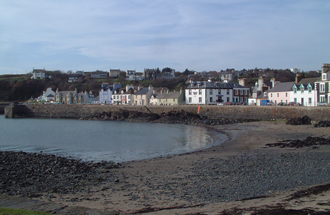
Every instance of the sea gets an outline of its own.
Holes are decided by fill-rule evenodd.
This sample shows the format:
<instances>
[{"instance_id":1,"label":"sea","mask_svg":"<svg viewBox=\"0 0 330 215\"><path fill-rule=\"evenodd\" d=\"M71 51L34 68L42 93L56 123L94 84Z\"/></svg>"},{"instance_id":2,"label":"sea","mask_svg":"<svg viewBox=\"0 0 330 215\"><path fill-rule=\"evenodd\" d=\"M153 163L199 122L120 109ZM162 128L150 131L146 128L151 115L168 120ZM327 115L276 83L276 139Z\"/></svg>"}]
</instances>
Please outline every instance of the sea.
<instances>
[{"instance_id":1,"label":"sea","mask_svg":"<svg viewBox=\"0 0 330 215\"><path fill-rule=\"evenodd\" d=\"M35 119L31 118L19 119L10 119L4 118L4 115L0 115L0 151L22 151L26 152L50 154L87 161L108 161L119 162L147 159L191 152L220 144L224 140L225 136L202 127L186 125L176 124L141 123L129 122L107 121L96 121L65 119Z\"/></svg>"}]
</instances>

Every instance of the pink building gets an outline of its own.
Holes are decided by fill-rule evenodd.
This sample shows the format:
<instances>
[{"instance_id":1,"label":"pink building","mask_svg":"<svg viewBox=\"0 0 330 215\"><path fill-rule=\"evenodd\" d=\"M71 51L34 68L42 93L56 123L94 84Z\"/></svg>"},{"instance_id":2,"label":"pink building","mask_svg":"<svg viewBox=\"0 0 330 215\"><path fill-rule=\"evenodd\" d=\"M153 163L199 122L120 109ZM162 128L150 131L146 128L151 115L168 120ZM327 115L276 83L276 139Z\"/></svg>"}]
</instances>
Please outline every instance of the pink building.
<instances>
[{"instance_id":1,"label":"pink building","mask_svg":"<svg viewBox=\"0 0 330 215\"><path fill-rule=\"evenodd\" d=\"M279 83L277 84L271 89L267 91L268 95L268 99L275 105L281 102L288 104L290 101L290 92L295 82L282 82L284 83Z\"/></svg>"}]
</instances>

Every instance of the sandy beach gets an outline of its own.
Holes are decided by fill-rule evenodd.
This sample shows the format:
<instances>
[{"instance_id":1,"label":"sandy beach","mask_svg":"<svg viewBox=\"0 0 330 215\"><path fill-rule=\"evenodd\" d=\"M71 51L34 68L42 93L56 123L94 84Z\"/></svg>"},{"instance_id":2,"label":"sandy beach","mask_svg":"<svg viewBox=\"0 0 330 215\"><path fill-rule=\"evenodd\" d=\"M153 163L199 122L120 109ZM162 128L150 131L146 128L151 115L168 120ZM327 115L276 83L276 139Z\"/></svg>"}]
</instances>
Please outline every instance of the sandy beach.
<instances>
[{"instance_id":1,"label":"sandy beach","mask_svg":"<svg viewBox=\"0 0 330 215\"><path fill-rule=\"evenodd\" d=\"M294 148L266 147L267 143L274 143L284 140L301 140L307 137L319 137L330 138L329 128L317 128L310 125L286 125L284 121L262 121L216 126L212 127L215 131L225 133L228 138L223 144L192 153L139 161L123 163L122 168L105 171L115 180L101 183L97 186L90 187L87 192L67 194L46 193L34 200L46 202L59 203L67 206L93 208L102 211L115 211L130 214L250 214L254 211L292 209L296 210L329 211L330 207L330 155L330 146ZM291 196L301 190L309 195ZM307 189L321 185L313 192Z\"/></svg>"}]
</instances>

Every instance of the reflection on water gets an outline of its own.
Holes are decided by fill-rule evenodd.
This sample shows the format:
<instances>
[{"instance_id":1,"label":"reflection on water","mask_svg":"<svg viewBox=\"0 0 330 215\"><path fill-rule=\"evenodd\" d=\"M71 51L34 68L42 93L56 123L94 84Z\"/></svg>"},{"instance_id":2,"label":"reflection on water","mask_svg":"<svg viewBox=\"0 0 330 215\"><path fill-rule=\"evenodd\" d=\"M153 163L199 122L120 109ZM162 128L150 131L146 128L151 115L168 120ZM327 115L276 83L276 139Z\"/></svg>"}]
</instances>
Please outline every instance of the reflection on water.
<instances>
[{"instance_id":1,"label":"reflection on water","mask_svg":"<svg viewBox=\"0 0 330 215\"><path fill-rule=\"evenodd\" d=\"M92 121L44 119L5 119L2 115L0 118L0 144L1 150L7 150L33 152L40 152L72 157L85 160L92 160L96 161L105 160L118 162L150 158L188 152L211 146L219 143L221 139L219 135L208 131L204 128L184 125L156 124L148 123L137 123L102 121Z\"/></svg>"}]
</instances>

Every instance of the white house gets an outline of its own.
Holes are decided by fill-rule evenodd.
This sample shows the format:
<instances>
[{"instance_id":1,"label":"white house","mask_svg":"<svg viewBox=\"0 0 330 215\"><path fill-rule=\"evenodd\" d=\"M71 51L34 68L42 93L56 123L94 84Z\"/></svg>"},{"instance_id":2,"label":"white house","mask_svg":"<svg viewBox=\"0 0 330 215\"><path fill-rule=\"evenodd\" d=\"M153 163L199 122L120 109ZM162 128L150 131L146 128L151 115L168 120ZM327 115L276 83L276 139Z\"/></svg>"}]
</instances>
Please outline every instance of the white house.
<instances>
[{"instance_id":1,"label":"white house","mask_svg":"<svg viewBox=\"0 0 330 215\"><path fill-rule=\"evenodd\" d=\"M317 90L316 92L314 83L308 83L304 84L294 84L291 91L290 92L290 102L298 103L302 105L303 106L316 106L317 104L316 100L317 98Z\"/></svg>"},{"instance_id":2,"label":"white house","mask_svg":"<svg viewBox=\"0 0 330 215\"><path fill-rule=\"evenodd\" d=\"M131 85L127 85L126 88L127 89L120 89L114 90L112 97L112 104L121 105L132 105L133 103L133 99L135 94L134 89L135 88Z\"/></svg>"},{"instance_id":3,"label":"white house","mask_svg":"<svg viewBox=\"0 0 330 215\"><path fill-rule=\"evenodd\" d=\"M249 89L236 83L213 82L211 81L202 81L200 82L191 82L185 90L185 98L186 104L215 104L225 102L245 102L249 96Z\"/></svg>"},{"instance_id":4,"label":"white house","mask_svg":"<svg viewBox=\"0 0 330 215\"><path fill-rule=\"evenodd\" d=\"M47 78L46 71L45 69L33 69L32 75L31 79L45 79Z\"/></svg>"}]
</instances>

